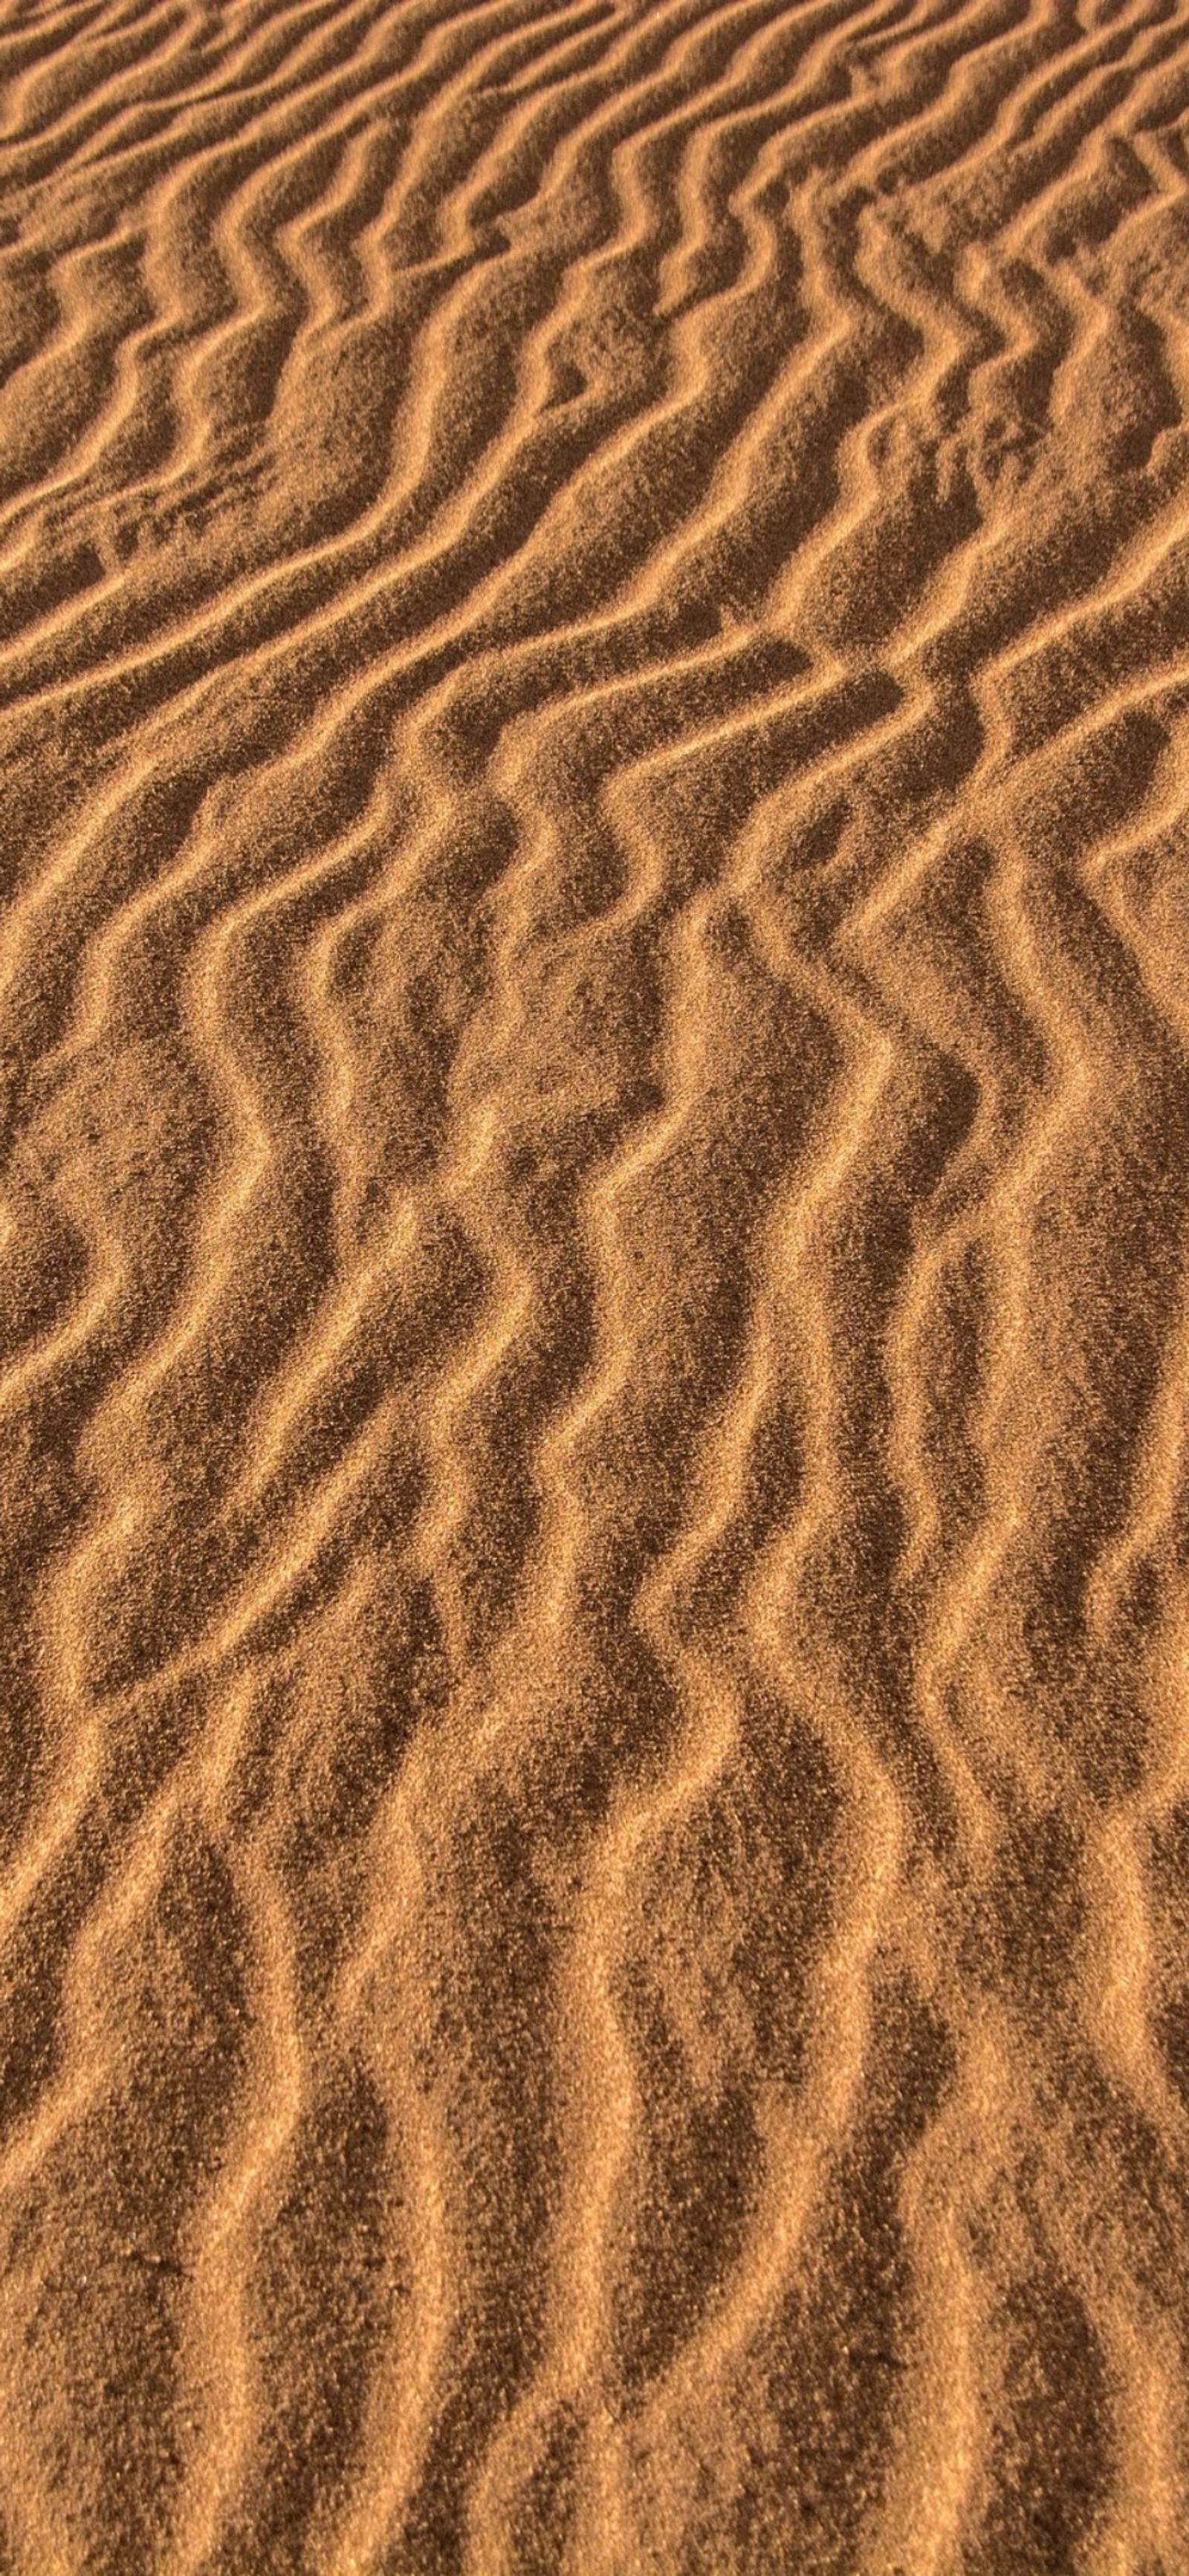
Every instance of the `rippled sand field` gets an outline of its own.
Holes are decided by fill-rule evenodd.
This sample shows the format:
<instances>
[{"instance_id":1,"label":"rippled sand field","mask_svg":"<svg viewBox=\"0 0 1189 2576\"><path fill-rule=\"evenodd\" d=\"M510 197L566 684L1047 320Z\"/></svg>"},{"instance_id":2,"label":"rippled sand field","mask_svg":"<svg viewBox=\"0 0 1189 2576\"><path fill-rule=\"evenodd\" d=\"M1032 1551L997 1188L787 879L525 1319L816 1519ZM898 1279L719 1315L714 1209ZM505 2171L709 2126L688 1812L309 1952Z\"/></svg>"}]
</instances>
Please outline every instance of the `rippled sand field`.
<instances>
[{"instance_id":1,"label":"rippled sand field","mask_svg":"<svg viewBox=\"0 0 1189 2576\"><path fill-rule=\"evenodd\" d=\"M1187 2576L1189 2493L1189 4L1164 0L0 0L0 1777L0 2571L22 2576Z\"/></svg>"}]
</instances>

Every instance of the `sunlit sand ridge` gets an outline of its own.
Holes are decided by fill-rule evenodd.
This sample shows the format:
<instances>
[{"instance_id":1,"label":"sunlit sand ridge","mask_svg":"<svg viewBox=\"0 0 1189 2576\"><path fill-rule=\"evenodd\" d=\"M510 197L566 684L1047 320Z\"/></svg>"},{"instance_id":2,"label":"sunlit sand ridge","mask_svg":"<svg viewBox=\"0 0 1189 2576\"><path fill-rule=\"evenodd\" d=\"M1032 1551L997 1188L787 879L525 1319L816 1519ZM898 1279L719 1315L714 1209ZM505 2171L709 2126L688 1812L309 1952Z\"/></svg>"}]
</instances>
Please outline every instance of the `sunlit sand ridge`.
<instances>
[{"instance_id":1,"label":"sunlit sand ridge","mask_svg":"<svg viewBox=\"0 0 1189 2576\"><path fill-rule=\"evenodd\" d=\"M1 2142L0 2572L43 2576L1187 2576L1189 2548L1189 11L1182 0L313 0L0 7L0 1269Z\"/></svg>"}]
</instances>

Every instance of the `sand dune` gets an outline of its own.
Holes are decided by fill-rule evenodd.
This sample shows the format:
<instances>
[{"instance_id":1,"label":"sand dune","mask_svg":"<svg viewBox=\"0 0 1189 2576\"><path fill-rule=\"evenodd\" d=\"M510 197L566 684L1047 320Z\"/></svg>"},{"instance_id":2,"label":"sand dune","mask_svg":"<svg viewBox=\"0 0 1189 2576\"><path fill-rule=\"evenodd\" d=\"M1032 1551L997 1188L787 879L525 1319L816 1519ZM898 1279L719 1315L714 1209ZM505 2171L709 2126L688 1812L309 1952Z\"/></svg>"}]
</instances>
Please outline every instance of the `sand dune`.
<instances>
[{"instance_id":1,"label":"sand dune","mask_svg":"<svg viewBox=\"0 0 1189 2576\"><path fill-rule=\"evenodd\" d=\"M9 0L0 9L0 1105L0 1656L3 1677L0 2571L20 2576L1189 2576L1189 13L1168 0Z\"/></svg>"}]
</instances>

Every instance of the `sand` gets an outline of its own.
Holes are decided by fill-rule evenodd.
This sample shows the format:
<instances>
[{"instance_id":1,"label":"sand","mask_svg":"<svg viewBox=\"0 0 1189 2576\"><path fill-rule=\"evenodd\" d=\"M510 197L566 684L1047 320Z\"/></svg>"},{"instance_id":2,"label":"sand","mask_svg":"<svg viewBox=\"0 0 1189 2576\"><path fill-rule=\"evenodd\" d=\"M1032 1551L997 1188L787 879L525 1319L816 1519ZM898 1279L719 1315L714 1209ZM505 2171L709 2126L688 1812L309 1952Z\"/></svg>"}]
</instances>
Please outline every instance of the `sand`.
<instances>
[{"instance_id":1,"label":"sand","mask_svg":"<svg viewBox=\"0 0 1189 2576\"><path fill-rule=\"evenodd\" d=\"M0 1748L1 1752L0 2571L29 2576L1186 2576L1189 2559L1189 8L1166 0L11 0L0 11Z\"/></svg>"}]
</instances>

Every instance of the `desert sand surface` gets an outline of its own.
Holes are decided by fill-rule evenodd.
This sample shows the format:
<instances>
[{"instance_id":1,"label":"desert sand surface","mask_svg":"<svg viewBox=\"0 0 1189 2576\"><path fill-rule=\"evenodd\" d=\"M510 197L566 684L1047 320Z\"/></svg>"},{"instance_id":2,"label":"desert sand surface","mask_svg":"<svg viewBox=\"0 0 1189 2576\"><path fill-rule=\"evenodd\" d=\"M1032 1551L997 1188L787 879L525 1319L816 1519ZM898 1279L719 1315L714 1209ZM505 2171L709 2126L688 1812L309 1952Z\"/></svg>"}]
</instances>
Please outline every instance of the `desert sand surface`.
<instances>
[{"instance_id":1,"label":"desert sand surface","mask_svg":"<svg viewBox=\"0 0 1189 2576\"><path fill-rule=\"evenodd\" d=\"M0 2571L38 2576L1188 2576L1189 2468L1189 5L1172 0L12 0L0 10L0 1752Z\"/></svg>"}]
</instances>

